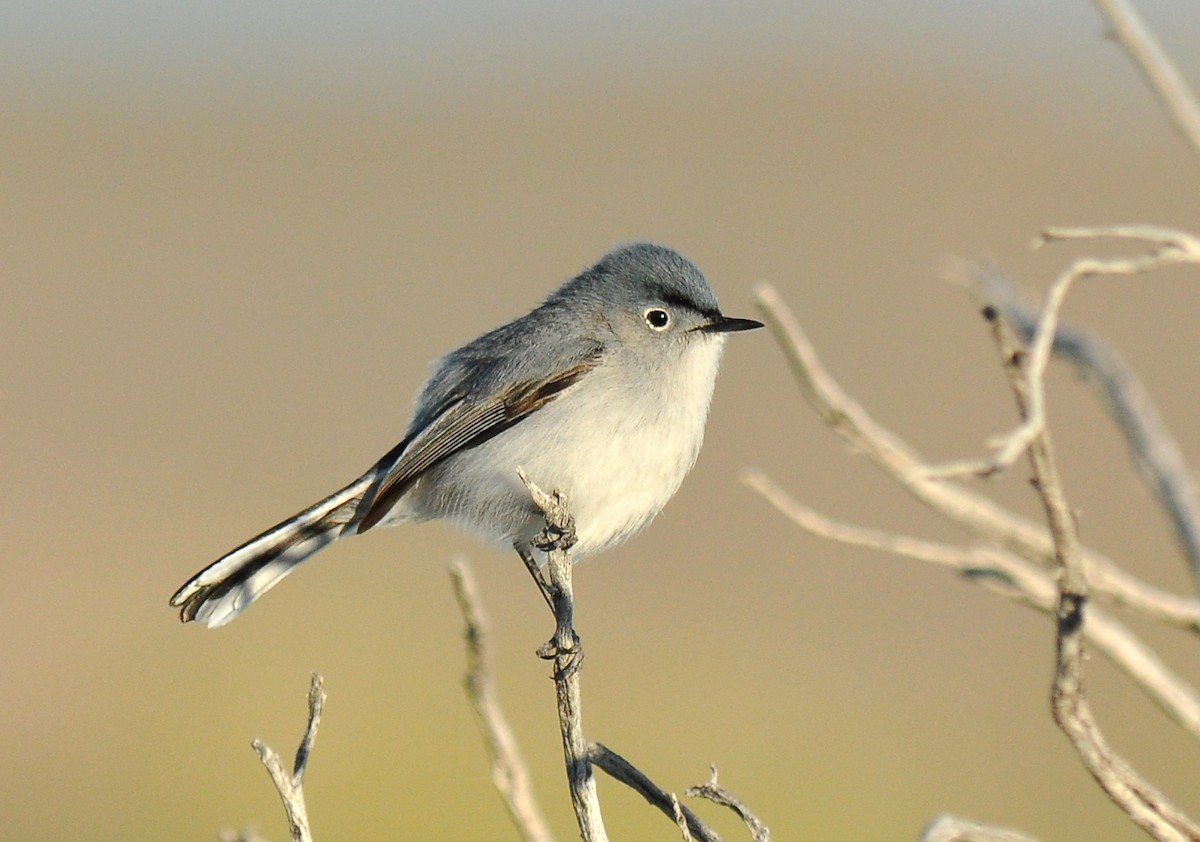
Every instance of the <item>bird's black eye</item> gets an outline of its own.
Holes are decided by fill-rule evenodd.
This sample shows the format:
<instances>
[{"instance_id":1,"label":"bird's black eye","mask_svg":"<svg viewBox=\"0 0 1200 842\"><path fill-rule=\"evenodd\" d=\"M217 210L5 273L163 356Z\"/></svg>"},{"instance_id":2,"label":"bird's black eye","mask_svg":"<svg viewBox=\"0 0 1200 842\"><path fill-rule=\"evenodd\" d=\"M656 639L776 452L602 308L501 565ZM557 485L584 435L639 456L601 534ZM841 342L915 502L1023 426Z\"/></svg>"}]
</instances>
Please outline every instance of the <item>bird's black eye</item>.
<instances>
[{"instance_id":1,"label":"bird's black eye","mask_svg":"<svg viewBox=\"0 0 1200 842\"><path fill-rule=\"evenodd\" d=\"M670 325L670 315L666 310L659 308L650 308L644 314L645 321L653 330L660 331L664 330Z\"/></svg>"}]
</instances>

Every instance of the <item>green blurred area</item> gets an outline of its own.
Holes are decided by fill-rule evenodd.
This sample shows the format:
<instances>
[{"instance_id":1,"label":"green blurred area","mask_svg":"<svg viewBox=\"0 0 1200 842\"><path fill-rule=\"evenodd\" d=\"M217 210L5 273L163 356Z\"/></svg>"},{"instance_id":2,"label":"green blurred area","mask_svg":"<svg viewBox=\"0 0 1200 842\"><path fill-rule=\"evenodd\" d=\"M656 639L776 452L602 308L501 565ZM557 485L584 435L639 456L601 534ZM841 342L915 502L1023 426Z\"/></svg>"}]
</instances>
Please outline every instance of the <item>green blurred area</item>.
<instances>
[{"instance_id":1,"label":"green blurred area","mask_svg":"<svg viewBox=\"0 0 1200 842\"><path fill-rule=\"evenodd\" d=\"M768 55L679 75L656 66L540 92L495 90L445 100L426 89L370 109L293 101L277 110L181 108L172 114L78 105L19 111L0 133L0 234L3 532L0 601L0 838L212 840L220 827L255 825L271 839L287 838L277 798L247 744L256 736L289 753L301 732L309 670L323 672L330 698L307 783L317 838L511 838L461 686L461 629L445 570L452 556L472 559L493 621L500 690L556 831L573 837L546 666L532 655L553 625L516 560L435 524L339 543L225 630L180 627L165 601L195 568L353 477L398 440L429 360L528 307L618 241L646 237L677 247L704 268L728 314L752 316L751 285L767 279L784 293L834 372L866 406L934 459L970 455L1014 418L986 333L968 298L936 277L944 255L989 256L1038 290L1079 250L1025 248L1044 225L1147 222L1194 228L1197 168L1121 55L1081 25L1094 65L1072 67L1070 83L1037 91L932 49L927 57L863 51L826 64ZM676 792L707 778L709 764L782 838L908 839L944 810L1049 838L1137 839L1091 783L1047 714L1052 655L1050 624L942 572L829 545L792 529L735 479L742 466L762 466L805 501L835 516L948 540L961 539L854 458L807 412L770 337L763 332L730 342L701 462L665 514L640 538L577 571L587 731ZM1150 580L1187 591L1183 564L1107 422L1068 372L1051 372L1051 414L1067 484L1085 539ZM1081 285L1067 315L1108 335L1143 375L1190 455L1196 456L1195 272ZM1125 680L1095 659L1090 690L1113 743L1194 814L1198 754ZM628 792L600 783L613 839L675 838L673 828ZM1193 681L1194 646L1184 637L1134 625ZM1012 507L1036 514L1023 469L987 487ZM730 838L739 838L733 819L707 811ZM1088 73L1121 84L1087 90Z\"/></svg>"}]
</instances>

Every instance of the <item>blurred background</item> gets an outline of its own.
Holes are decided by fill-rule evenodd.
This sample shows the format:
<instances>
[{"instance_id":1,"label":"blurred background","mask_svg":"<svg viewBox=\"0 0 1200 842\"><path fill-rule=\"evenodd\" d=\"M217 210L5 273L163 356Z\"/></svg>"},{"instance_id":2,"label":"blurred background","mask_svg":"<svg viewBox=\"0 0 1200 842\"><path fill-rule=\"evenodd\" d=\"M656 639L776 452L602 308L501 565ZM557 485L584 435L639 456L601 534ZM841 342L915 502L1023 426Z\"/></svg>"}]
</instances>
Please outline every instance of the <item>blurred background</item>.
<instances>
[{"instance_id":1,"label":"blurred background","mask_svg":"<svg viewBox=\"0 0 1200 842\"><path fill-rule=\"evenodd\" d=\"M306 786L318 839L512 839L461 685L461 627L445 568L458 555L473 562L494 626L500 690L554 828L573 838L547 667L533 656L552 623L516 559L437 524L387 531L337 545L224 630L181 626L166 599L199 566L356 476L398 440L429 360L530 307L617 242L644 237L677 247L705 270L728 314L754 316L751 286L769 280L792 305L832 371L869 410L934 460L971 456L1015 418L985 330L968 297L937 276L946 255L994 259L1035 293L1086 246L1027 247L1042 226L1146 222L1196 229L1199 167L1088 2L806 4L561 3L76 3L8 4L0 13L0 491L5 507L0 538L0 836L9 839L213 839L220 828L251 826L285 840L284 814L248 743L259 736L290 756L302 728L309 670L324 673L330 698ZM798 497L830 515L940 539L961 539L840 445L803 405L771 336L759 331L730 341L704 451L682 491L647 533L577 571L587 730L677 792L708 777L708 765L784 839L912 839L943 810L1053 839L1140 839L1093 785L1047 713L1053 634L1046 618L995 598L944 571L831 545L797 531L737 480L742 468L760 465ZM1052 426L1084 538L1156 584L1191 592L1183 561L1106 420L1068 371L1050 374ZM1142 374L1193 463L1200 454L1194 270L1083 284L1070 297L1066 316L1105 334ZM1116 746L1194 815L1200 751L1099 658L1088 676L1098 717ZM1138 4L1190 80L1200 83L1200 11L1192 0L1147 0ZM600 782L613 839L676 839L674 829L627 790ZM1197 680L1195 640L1131 621L1187 678ZM1037 514L1024 467L986 487L1018 511ZM729 838L743 838L733 819L702 809Z\"/></svg>"}]
</instances>

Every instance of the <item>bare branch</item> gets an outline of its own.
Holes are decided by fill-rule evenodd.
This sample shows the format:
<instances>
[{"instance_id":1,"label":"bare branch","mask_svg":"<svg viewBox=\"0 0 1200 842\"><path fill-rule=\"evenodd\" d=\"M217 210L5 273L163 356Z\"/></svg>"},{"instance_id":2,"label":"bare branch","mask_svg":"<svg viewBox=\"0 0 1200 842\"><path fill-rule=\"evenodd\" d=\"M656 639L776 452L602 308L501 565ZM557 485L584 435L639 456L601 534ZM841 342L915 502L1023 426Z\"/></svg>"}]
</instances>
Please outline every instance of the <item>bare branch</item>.
<instances>
[{"instance_id":1,"label":"bare branch","mask_svg":"<svg viewBox=\"0 0 1200 842\"><path fill-rule=\"evenodd\" d=\"M525 842L551 842L553 837L533 793L528 771L511 728L501 708L492 675L488 620L478 596L474 578L469 566L461 559L451 564L450 572L456 597L465 622L464 634L467 654L467 670L464 682L466 693L479 722L492 767L492 779L519 834Z\"/></svg>"},{"instance_id":2,"label":"bare branch","mask_svg":"<svg viewBox=\"0 0 1200 842\"><path fill-rule=\"evenodd\" d=\"M1116 38L1131 56L1164 106L1173 124L1196 152L1200 152L1200 106L1176 67L1133 7L1125 0L1094 0L1095 4L1109 20Z\"/></svg>"},{"instance_id":3,"label":"bare branch","mask_svg":"<svg viewBox=\"0 0 1200 842\"><path fill-rule=\"evenodd\" d=\"M1047 571L1001 548L979 546L959 547L838 522L818 513L791 497L759 471L747 471L742 479L797 525L815 535L855 546L860 546L954 569L975 584L1046 614L1053 614L1057 603L1057 589L1053 576ZM1175 673L1127 626L1093 605L1084 632L1090 644L1126 674L1171 719L1196 739L1200 739L1200 698L1193 687Z\"/></svg>"},{"instance_id":4,"label":"bare branch","mask_svg":"<svg viewBox=\"0 0 1200 842\"><path fill-rule=\"evenodd\" d=\"M1047 228L1034 245L1065 239L1090 239L1108 237L1140 240L1158 246L1151 253L1127 258L1105 259L1086 257L1076 259L1055 281L1048 292L1028 354L1028 362L1024 369L1027 378L1028 410L1019 426L1011 432L988 443L996 450L989 458L960 461L928 469L933 478L946 478L973 474L988 476L1007 469L1022 455L1045 426L1045 399L1043 381L1057 329L1059 315L1067 294L1076 281L1085 277L1130 275L1177 263L1200 262L1200 241L1182 232L1148 226L1113 226L1100 228Z\"/></svg>"},{"instance_id":5,"label":"bare branch","mask_svg":"<svg viewBox=\"0 0 1200 842\"><path fill-rule=\"evenodd\" d=\"M1154 402L1136 374L1109 344L1085 329L1060 324L1054 338L1053 353L1073 363L1125 439L1140 475L1158 499L1173 524L1177 539L1188 560L1193 577L1200 583L1200 492L1178 444L1163 420ZM1031 341L1036 330L1036 315L1023 299L1013 281L996 267L988 264L963 264L954 279L969 283L978 299L997 307L1004 318L1024 341Z\"/></svg>"},{"instance_id":6,"label":"bare branch","mask_svg":"<svg viewBox=\"0 0 1200 842\"><path fill-rule=\"evenodd\" d=\"M641 795L646 801L669 817L675 820L675 797L659 787L643 773L624 758L602 744L594 743L589 748L589 760L611 777L629 787ZM680 810L694 839L700 842L720 842L720 837L706 825L688 808L680 805Z\"/></svg>"},{"instance_id":7,"label":"bare branch","mask_svg":"<svg viewBox=\"0 0 1200 842\"><path fill-rule=\"evenodd\" d=\"M571 563L568 550L574 539L574 523L565 500L558 490L546 495L518 466L517 473L529 491L534 503L543 513L547 525L537 542L538 547L547 553L556 622L555 635L539 654L555 661L554 677L561 734L572 802L583 839L587 842L607 842L607 837L601 814L594 775L588 755L589 747L582 728L580 680L582 649L573 627L573 598Z\"/></svg>"},{"instance_id":8,"label":"bare branch","mask_svg":"<svg viewBox=\"0 0 1200 842\"><path fill-rule=\"evenodd\" d=\"M686 819L679 801L675 794L671 793L671 800L674 817L677 826L681 832L681 837L683 842L694 842L693 838L688 827Z\"/></svg>"},{"instance_id":9,"label":"bare branch","mask_svg":"<svg viewBox=\"0 0 1200 842\"><path fill-rule=\"evenodd\" d=\"M718 784L718 777L717 768L712 766L709 782L689 788L686 793L688 796L703 798L730 809L736 813L743 821L750 832L754 842L770 842L770 831L742 802Z\"/></svg>"},{"instance_id":10,"label":"bare branch","mask_svg":"<svg viewBox=\"0 0 1200 842\"><path fill-rule=\"evenodd\" d=\"M934 819L923 832L919 842L1036 842L1032 838L1011 830L986 826L950 815L942 815Z\"/></svg>"},{"instance_id":11,"label":"bare branch","mask_svg":"<svg viewBox=\"0 0 1200 842\"><path fill-rule=\"evenodd\" d=\"M283 802L293 842L311 842L312 838L309 826L303 790L303 779L316 735L326 696L323 687L323 678L318 674L313 672L308 697L308 718L305 733L296 754L292 772L289 773L278 753L260 740L254 740L252 745L269 774Z\"/></svg>"},{"instance_id":12,"label":"bare branch","mask_svg":"<svg viewBox=\"0 0 1200 842\"><path fill-rule=\"evenodd\" d=\"M756 288L756 302L765 322L775 335L791 367L802 394L826 424L855 450L866 456L913 497L984 540L994 542L1031 561L1048 563L1053 559L1054 547L1044 526L1005 509L962 484L931 477L926 463L908 443L873 419L859 403L849 396L825 369L810 342L776 291L766 284ZM1093 593L1165 624L1200 632L1200 601L1180 596L1145 583L1094 550L1083 549L1083 556Z\"/></svg>"},{"instance_id":13,"label":"bare branch","mask_svg":"<svg viewBox=\"0 0 1200 842\"><path fill-rule=\"evenodd\" d=\"M1043 426L1028 449L1037 489L1054 540L1059 571L1059 594L1056 612L1056 667L1051 706L1057 723L1071 741L1088 771L1110 798L1140 827L1158 840L1200 840L1200 829L1111 749L1093 717L1083 686L1085 608L1088 600L1088 583L1078 541L1075 521L1061 485L1048 430ZM993 318L994 335L1021 414L1029 415L1035 387L1031 372L1023 371L1024 354L1006 323Z\"/></svg>"}]
</instances>

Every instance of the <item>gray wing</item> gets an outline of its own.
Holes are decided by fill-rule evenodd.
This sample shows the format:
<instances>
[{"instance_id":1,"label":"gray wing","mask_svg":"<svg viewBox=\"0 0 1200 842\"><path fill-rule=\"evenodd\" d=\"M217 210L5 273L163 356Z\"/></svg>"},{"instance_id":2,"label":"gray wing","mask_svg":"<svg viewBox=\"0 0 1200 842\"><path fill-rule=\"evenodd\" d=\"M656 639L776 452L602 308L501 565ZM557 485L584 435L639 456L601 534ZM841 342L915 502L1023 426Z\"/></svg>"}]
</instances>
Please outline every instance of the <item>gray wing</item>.
<instances>
[{"instance_id":1,"label":"gray wing","mask_svg":"<svg viewBox=\"0 0 1200 842\"><path fill-rule=\"evenodd\" d=\"M604 349L597 340L574 340L569 346L559 338L530 326L524 318L494 331L445 357L437 367L418 402L422 408L413 419L407 438L375 466L379 475L370 504L356 530L361 533L377 524L426 470L458 452L475 447L532 415L593 370L600 361ZM489 350L498 347L510 349L500 358ZM509 345L510 335L523 332L522 339ZM559 360L557 365L538 364L539 360Z\"/></svg>"}]
</instances>

